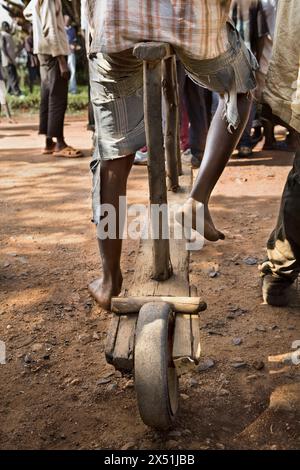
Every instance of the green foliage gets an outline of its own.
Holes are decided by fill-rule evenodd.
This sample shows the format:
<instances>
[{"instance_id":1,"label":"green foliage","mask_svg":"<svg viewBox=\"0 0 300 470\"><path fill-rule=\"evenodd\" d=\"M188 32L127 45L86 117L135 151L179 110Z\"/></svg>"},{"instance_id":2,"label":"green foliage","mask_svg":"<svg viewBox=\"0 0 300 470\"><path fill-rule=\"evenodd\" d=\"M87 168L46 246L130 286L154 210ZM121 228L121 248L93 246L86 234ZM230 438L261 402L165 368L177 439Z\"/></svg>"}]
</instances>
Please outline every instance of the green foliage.
<instances>
[{"instance_id":1,"label":"green foliage","mask_svg":"<svg viewBox=\"0 0 300 470\"><path fill-rule=\"evenodd\" d=\"M26 90L24 97L20 97L12 96L8 95L8 101L12 111L25 111L31 113L35 113L39 111L40 99L40 90L39 86L35 86L32 94L28 92L30 91ZM76 95L69 94L68 99L68 112L72 113L87 110L88 102L88 91L86 86L80 86Z\"/></svg>"}]
</instances>

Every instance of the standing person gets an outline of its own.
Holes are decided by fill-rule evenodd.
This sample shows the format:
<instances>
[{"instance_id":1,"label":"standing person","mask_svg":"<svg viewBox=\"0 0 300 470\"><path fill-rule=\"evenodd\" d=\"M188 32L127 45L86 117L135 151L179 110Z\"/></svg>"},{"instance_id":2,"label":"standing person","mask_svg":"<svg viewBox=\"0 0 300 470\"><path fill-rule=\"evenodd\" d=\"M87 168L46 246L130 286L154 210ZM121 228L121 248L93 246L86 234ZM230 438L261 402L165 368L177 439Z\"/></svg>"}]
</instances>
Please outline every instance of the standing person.
<instances>
[{"instance_id":1,"label":"standing person","mask_svg":"<svg viewBox=\"0 0 300 470\"><path fill-rule=\"evenodd\" d=\"M68 65L70 72L69 91L72 95L77 93L76 72L76 54L77 36L75 28L71 24L71 20L70 16L66 15L64 17L65 29L68 39L70 51L68 55Z\"/></svg>"},{"instance_id":2,"label":"standing person","mask_svg":"<svg viewBox=\"0 0 300 470\"><path fill-rule=\"evenodd\" d=\"M91 93L95 114L97 145L91 166L94 176L93 195L94 221L98 226L97 232L99 248L103 267L103 277L89 285L90 292L102 307L109 308L112 296L120 293L122 278L120 264L122 237L104 239L101 229L101 212L107 203L116 210L116 220L119 220L120 198L126 194L127 179L137 150L145 145L143 98L143 62L133 56L132 49L138 41L163 41L171 44L187 72L197 83L220 94L219 106L209 129L203 159L189 199L183 206L181 214L204 212L204 235L207 240L214 241L224 239L224 235L216 229L210 215L208 204L211 193L226 165L243 131L248 118L252 102L250 91L256 87L254 72L257 65L256 60L247 48L229 19L230 0L199 0L193 3L182 0L159 0L152 2L141 0L130 0L123 2L116 0L87 0L90 29L90 45L89 49ZM117 233L122 233L122 227L118 227Z\"/></svg>"},{"instance_id":3,"label":"standing person","mask_svg":"<svg viewBox=\"0 0 300 470\"><path fill-rule=\"evenodd\" d=\"M2 30L0 35L1 47L1 60L2 66L6 72L7 78L7 89L8 93L14 95L19 96L23 95L19 87L19 79L16 66L16 49L13 37L12 37L10 25L5 20L2 24Z\"/></svg>"},{"instance_id":4,"label":"standing person","mask_svg":"<svg viewBox=\"0 0 300 470\"><path fill-rule=\"evenodd\" d=\"M13 121L8 103L7 104L6 96L7 90L6 92L6 87L3 76L1 70L1 64L0 67L0 114L1 116L2 107L4 108L8 122L13 123Z\"/></svg>"},{"instance_id":5,"label":"standing person","mask_svg":"<svg viewBox=\"0 0 300 470\"><path fill-rule=\"evenodd\" d=\"M81 28L82 34L85 40L85 50L88 51L89 37L87 13L87 0L81 0ZM88 87L88 95L89 99L88 106L88 120L87 129L92 131L93 133L95 130L95 125L93 107L90 97L90 82L89 80Z\"/></svg>"},{"instance_id":6,"label":"standing person","mask_svg":"<svg viewBox=\"0 0 300 470\"><path fill-rule=\"evenodd\" d=\"M27 66L29 82L29 87L31 94L33 91L33 87L35 82L36 82L39 72L39 64L37 55L33 53L33 36L32 25L29 25L28 31L28 35L25 40L25 49L27 53Z\"/></svg>"},{"instance_id":7,"label":"standing person","mask_svg":"<svg viewBox=\"0 0 300 470\"><path fill-rule=\"evenodd\" d=\"M282 197L280 210L276 227L270 235L267 245L267 259L260 268L263 279L263 298L266 303L276 306L284 306L288 304L290 287L300 274L300 145L298 139L298 149L296 153L293 167L288 176ZM278 13L272 57L269 67L263 99L271 108L274 115L278 117L289 129L295 129L299 138L300 128L300 70L299 66L300 52L300 35L299 31L300 15L300 0L281 0L278 4Z\"/></svg>"},{"instance_id":8,"label":"standing person","mask_svg":"<svg viewBox=\"0 0 300 470\"><path fill-rule=\"evenodd\" d=\"M259 61L259 43L268 33L268 29L265 15L260 0L235 0L232 4L232 9L231 14L235 24L247 46L253 53ZM256 111L256 106L253 104L248 121L243 134L237 146L238 152L238 157L243 158L250 157L253 153L253 148L257 142L252 139L251 131Z\"/></svg>"},{"instance_id":9,"label":"standing person","mask_svg":"<svg viewBox=\"0 0 300 470\"><path fill-rule=\"evenodd\" d=\"M193 168L199 168L201 163L205 148L208 131L211 119L211 100L212 102L211 92L195 83L186 73L182 65L178 60L177 64L178 72L179 95L181 104L186 108L189 123L188 128L188 140L191 157L191 164Z\"/></svg>"},{"instance_id":10,"label":"standing person","mask_svg":"<svg viewBox=\"0 0 300 470\"><path fill-rule=\"evenodd\" d=\"M40 64L41 90L40 116L39 133L46 135L46 142L43 154L52 154L59 157L81 157L82 153L67 145L64 138L64 121L68 98L68 80L70 74L67 63L67 57L69 53L69 47L63 19L61 1L59 0L31 0L24 12L24 17L33 23L33 31L34 53L38 55ZM55 143L53 139L57 139Z\"/></svg>"}]
</instances>

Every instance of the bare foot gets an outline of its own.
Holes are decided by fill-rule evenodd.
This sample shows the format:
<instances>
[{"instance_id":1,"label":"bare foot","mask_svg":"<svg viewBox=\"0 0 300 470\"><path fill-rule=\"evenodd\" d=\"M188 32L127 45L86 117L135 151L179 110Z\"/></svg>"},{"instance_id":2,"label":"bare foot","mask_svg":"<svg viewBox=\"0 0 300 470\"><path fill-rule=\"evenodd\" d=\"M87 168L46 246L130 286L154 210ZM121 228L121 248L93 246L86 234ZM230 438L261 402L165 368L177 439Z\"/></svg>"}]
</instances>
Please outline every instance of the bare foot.
<instances>
[{"instance_id":1,"label":"bare foot","mask_svg":"<svg viewBox=\"0 0 300 470\"><path fill-rule=\"evenodd\" d=\"M104 282L103 278L96 279L88 285L88 290L92 296L102 308L106 310L110 310L111 304L111 298L120 294L123 280L121 272L120 272L115 282L111 281Z\"/></svg>"},{"instance_id":2,"label":"bare foot","mask_svg":"<svg viewBox=\"0 0 300 470\"><path fill-rule=\"evenodd\" d=\"M203 204L198 202L191 198L189 198L183 206L177 213L175 217L177 221L187 228L192 228L193 230L197 230L196 220L197 216L200 217L203 210L204 210L204 233L199 233L207 240L215 242L216 241L225 239L225 235L223 233L216 229L212 220L207 204Z\"/></svg>"}]
</instances>

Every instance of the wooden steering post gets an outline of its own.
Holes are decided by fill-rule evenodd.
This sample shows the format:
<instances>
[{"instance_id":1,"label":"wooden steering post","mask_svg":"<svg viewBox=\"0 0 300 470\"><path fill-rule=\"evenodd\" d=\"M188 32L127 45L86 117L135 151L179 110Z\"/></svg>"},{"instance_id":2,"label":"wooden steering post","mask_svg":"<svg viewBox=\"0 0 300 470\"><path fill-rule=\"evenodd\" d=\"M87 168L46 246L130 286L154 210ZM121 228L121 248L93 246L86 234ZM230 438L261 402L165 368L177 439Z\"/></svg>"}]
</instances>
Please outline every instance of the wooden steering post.
<instances>
[{"instance_id":1,"label":"wooden steering post","mask_svg":"<svg viewBox=\"0 0 300 470\"><path fill-rule=\"evenodd\" d=\"M168 188L175 191L179 188L178 177L177 146L178 120L176 110L178 105L175 57L169 44L152 42L138 43L132 53L143 62L144 74L144 114L147 143L149 157L148 164L150 201L151 207L151 227L153 236L153 265L152 278L158 281L166 281L172 274L172 266L170 260L170 251L168 235L168 217L166 175L165 161L164 138L162 124L162 87L164 91L166 106L166 137L165 141L167 166ZM156 221L152 216L152 210L155 206L159 215ZM158 222L158 226L154 226L154 222Z\"/></svg>"}]
</instances>

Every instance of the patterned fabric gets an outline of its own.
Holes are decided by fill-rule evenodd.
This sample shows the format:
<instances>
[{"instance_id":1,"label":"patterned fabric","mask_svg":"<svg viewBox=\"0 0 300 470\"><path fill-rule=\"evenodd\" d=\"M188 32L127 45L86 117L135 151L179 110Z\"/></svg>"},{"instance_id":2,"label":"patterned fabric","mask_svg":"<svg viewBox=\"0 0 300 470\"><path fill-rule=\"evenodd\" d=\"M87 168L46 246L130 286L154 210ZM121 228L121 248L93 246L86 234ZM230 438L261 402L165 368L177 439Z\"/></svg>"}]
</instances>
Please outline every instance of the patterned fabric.
<instances>
[{"instance_id":1,"label":"patterned fabric","mask_svg":"<svg viewBox=\"0 0 300 470\"><path fill-rule=\"evenodd\" d=\"M34 54L45 54L54 57L62 55L68 55L70 52L64 23L61 0L31 0L27 7L24 9L23 14L28 21L32 22L33 28L33 32Z\"/></svg>"},{"instance_id":2,"label":"patterned fabric","mask_svg":"<svg viewBox=\"0 0 300 470\"><path fill-rule=\"evenodd\" d=\"M145 145L146 141L144 125L143 86L143 66L142 61L138 60L129 49L112 55L99 53L90 55L89 66L91 90L91 101L93 105L95 121L95 150L91 164L91 169L93 173L93 188L92 192L93 208L93 221L98 224L100 216L100 169L101 161L121 158L133 154ZM225 53L216 58L203 60L198 60L184 53L182 49L175 48L176 54L189 76L198 84L224 95L224 118L227 122L229 132L238 126L240 121L237 103L237 93L245 93L254 89L256 85L254 71L258 67L255 58L247 49L233 25L227 22L228 33L227 37L230 47Z\"/></svg>"},{"instance_id":3,"label":"patterned fabric","mask_svg":"<svg viewBox=\"0 0 300 470\"><path fill-rule=\"evenodd\" d=\"M214 58L225 52L228 48L226 26L231 0L102 0L86 0L86 6L90 29L90 53L100 52L107 53L119 52L133 47L135 43L145 40L162 41L181 48L195 58L202 59Z\"/></svg>"},{"instance_id":4,"label":"patterned fabric","mask_svg":"<svg viewBox=\"0 0 300 470\"><path fill-rule=\"evenodd\" d=\"M300 0L281 0L278 4L278 9L274 42L272 57L270 63L267 77L266 88L263 94L263 98L266 103L270 105L274 114L278 116L286 123L300 133L300 31L299 27L300 15Z\"/></svg>"}]
</instances>

